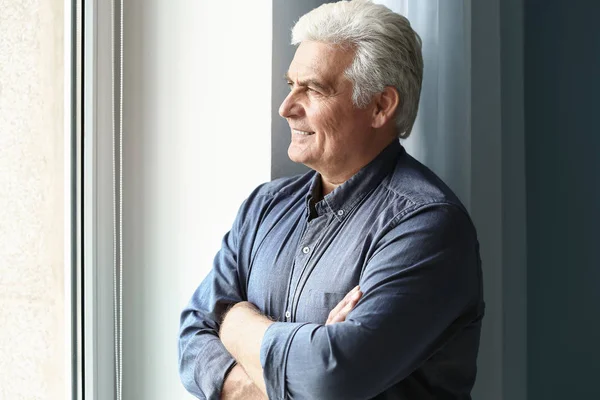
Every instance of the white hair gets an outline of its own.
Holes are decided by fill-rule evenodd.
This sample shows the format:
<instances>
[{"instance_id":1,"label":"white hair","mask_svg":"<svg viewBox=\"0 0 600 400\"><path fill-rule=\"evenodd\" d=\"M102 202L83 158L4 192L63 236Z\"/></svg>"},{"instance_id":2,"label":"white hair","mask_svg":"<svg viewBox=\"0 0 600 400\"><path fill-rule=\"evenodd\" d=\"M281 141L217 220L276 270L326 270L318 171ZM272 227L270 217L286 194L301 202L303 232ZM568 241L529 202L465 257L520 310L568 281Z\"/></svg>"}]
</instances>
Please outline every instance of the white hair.
<instances>
[{"instance_id":1,"label":"white hair","mask_svg":"<svg viewBox=\"0 0 600 400\"><path fill-rule=\"evenodd\" d=\"M400 103L395 115L398 137L405 138L409 136L417 114L423 74L423 62L421 50L422 43L420 37L412 28L409 21L405 17L394 12L383 5L373 3L367 0L352 0L324 4L301 17L292 30L292 44L297 45L304 41L314 41L349 47L355 50L354 61L344 73L353 84L353 102L356 107L362 108L367 106L374 95L383 91L386 86L393 86L399 91Z\"/></svg>"}]
</instances>

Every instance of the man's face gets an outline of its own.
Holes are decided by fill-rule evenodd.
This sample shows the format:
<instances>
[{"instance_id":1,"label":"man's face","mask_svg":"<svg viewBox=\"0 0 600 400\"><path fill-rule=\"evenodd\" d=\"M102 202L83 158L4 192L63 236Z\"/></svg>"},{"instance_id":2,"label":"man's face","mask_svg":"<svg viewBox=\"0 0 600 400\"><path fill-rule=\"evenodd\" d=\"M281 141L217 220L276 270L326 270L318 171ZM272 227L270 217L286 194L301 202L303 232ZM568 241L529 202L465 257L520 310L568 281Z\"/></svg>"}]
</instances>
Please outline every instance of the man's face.
<instances>
[{"instance_id":1,"label":"man's face","mask_svg":"<svg viewBox=\"0 0 600 400\"><path fill-rule=\"evenodd\" d=\"M352 102L353 84L343 73L353 62L354 52L319 42L307 41L300 44L290 65L287 76L291 91L279 108L280 115L288 120L291 130L291 143L288 150L288 155L292 161L302 163L323 174L337 174L346 169L354 167L353 162L362 149L367 148L371 133L371 107L356 109Z\"/></svg>"}]
</instances>

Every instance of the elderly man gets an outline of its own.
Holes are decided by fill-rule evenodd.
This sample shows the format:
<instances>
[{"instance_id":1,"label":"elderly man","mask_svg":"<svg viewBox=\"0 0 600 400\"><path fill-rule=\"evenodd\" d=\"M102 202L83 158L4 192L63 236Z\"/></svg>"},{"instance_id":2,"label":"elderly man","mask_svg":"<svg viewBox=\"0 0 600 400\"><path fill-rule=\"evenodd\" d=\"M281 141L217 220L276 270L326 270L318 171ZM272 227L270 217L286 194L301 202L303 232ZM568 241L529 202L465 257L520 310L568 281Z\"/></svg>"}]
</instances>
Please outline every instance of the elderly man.
<instances>
[{"instance_id":1,"label":"elderly man","mask_svg":"<svg viewBox=\"0 0 600 400\"><path fill-rule=\"evenodd\" d=\"M406 19L383 6L358 0L324 5L303 16L293 28L292 43L298 46L286 76L291 91L278 110L292 128L288 157L313 169L305 175L275 180L258 187L242 205L230 232L226 235L212 269L182 313L180 340L180 374L185 387L197 397L211 399L397 399L469 399L474 381L483 307L480 258L475 230L465 209L447 186L429 170L406 153L398 139L409 135L417 114L423 70L420 40Z\"/></svg>"}]
</instances>

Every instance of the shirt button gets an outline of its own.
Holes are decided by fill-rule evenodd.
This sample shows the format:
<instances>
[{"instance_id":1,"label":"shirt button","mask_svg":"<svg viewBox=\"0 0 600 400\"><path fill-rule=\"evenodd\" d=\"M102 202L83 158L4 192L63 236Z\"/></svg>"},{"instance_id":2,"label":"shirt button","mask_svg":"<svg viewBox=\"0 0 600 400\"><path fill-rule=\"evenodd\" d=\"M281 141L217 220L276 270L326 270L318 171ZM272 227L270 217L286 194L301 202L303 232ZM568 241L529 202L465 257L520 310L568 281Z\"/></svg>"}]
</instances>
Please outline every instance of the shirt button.
<instances>
[{"instance_id":1,"label":"shirt button","mask_svg":"<svg viewBox=\"0 0 600 400\"><path fill-rule=\"evenodd\" d=\"M291 315L290 311L286 311L285 313L285 317L288 319L290 319Z\"/></svg>"},{"instance_id":2,"label":"shirt button","mask_svg":"<svg viewBox=\"0 0 600 400\"><path fill-rule=\"evenodd\" d=\"M304 247L302 250L303 253L306 254L310 252L310 248L307 246L308 247Z\"/></svg>"},{"instance_id":3,"label":"shirt button","mask_svg":"<svg viewBox=\"0 0 600 400\"><path fill-rule=\"evenodd\" d=\"M343 216L344 212L343 210L338 210L337 213L338 216Z\"/></svg>"}]
</instances>

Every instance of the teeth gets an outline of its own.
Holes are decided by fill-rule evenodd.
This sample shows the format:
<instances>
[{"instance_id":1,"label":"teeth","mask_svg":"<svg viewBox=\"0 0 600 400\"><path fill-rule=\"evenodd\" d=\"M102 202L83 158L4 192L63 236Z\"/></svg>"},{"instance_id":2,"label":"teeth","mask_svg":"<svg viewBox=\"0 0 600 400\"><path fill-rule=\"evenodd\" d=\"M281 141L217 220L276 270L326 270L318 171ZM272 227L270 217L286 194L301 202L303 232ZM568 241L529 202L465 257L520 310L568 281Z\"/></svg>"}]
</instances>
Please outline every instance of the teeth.
<instances>
[{"instance_id":1,"label":"teeth","mask_svg":"<svg viewBox=\"0 0 600 400\"><path fill-rule=\"evenodd\" d=\"M311 135L313 134L312 132L308 132L296 130L291 130L296 134L308 136L306 135Z\"/></svg>"}]
</instances>

